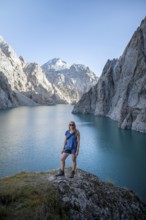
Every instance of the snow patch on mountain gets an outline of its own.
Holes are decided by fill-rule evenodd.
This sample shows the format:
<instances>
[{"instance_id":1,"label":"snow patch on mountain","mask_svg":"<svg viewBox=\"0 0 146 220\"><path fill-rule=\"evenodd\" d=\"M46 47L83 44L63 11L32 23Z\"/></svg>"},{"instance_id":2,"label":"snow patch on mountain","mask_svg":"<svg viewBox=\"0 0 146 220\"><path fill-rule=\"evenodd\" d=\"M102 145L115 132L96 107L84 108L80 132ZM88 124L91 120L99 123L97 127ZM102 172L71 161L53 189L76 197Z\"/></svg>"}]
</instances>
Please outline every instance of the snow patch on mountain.
<instances>
[{"instance_id":1,"label":"snow patch on mountain","mask_svg":"<svg viewBox=\"0 0 146 220\"><path fill-rule=\"evenodd\" d=\"M70 65L63 61L59 58L53 58L55 59L49 61L43 65L42 64L42 68L45 73L47 78L52 84L54 88L56 93L64 99L67 103L71 103L72 104L77 102L85 92L86 92L93 86L97 83L98 79L98 77L87 67L81 64L76 64Z\"/></svg>"}]
</instances>

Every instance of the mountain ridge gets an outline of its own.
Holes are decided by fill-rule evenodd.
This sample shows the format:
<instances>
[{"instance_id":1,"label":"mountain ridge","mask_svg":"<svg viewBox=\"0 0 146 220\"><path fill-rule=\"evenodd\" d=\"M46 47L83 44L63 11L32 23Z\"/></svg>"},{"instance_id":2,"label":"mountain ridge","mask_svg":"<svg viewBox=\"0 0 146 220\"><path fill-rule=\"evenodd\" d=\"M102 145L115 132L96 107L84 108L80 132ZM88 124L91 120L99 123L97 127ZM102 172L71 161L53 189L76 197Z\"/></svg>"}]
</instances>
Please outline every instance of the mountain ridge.
<instances>
[{"instance_id":1,"label":"mountain ridge","mask_svg":"<svg viewBox=\"0 0 146 220\"><path fill-rule=\"evenodd\" d=\"M72 104L79 100L80 96L84 93L83 88L81 92L77 87L70 85L69 86L64 83L62 84L63 88L60 88L60 84L62 83L61 78L56 84L52 84L48 78L46 74L42 69L37 63L32 63L26 62L22 56L18 57L13 48L0 36L0 109L10 108L24 105L25 106L47 105L51 105L63 103L63 104L67 103ZM63 62L59 57L47 62L49 66L50 64L52 70L55 66L57 70L66 70L70 67L64 60ZM90 80L90 75L86 83L91 85ZM62 77L66 78L65 77L62 72ZM87 71L84 71L85 76ZM80 72L78 77L80 78ZM74 94L73 99L72 94ZM74 81L74 75L73 78Z\"/></svg>"},{"instance_id":2,"label":"mountain ridge","mask_svg":"<svg viewBox=\"0 0 146 220\"><path fill-rule=\"evenodd\" d=\"M70 65L65 62L60 59L61 58L57 59L56 58L54 59L49 61L43 65L41 67L45 73L47 78L52 84L54 88L54 89L58 91L58 94L62 94L67 103L73 104L77 102L85 92L86 92L90 89L92 85L95 85L98 80L98 78L89 68L84 65L80 64L74 64ZM65 64L65 68L61 68L64 67L64 62ZM59 68L58 65L58 60L59 62Z\"/></svg>"},{"instance_id":3,"label":"mountain ridge","mask_svg":"<svg viewBox=\"0 0 146 220\"><path fill-rule=\"evenodd\" d=\"M140 131L146 133L146 17L134 33L131 39L127 45L122 55L119 59L108 60L103 69L102 75L99 79L98 83L93 87L87 93L83 95L80 101L74 106L73 113L91 113L95 115L101 115L109 117L114 120L118 122L118 126L124 129L130 129Z\"/></svg>"}]
</instances>

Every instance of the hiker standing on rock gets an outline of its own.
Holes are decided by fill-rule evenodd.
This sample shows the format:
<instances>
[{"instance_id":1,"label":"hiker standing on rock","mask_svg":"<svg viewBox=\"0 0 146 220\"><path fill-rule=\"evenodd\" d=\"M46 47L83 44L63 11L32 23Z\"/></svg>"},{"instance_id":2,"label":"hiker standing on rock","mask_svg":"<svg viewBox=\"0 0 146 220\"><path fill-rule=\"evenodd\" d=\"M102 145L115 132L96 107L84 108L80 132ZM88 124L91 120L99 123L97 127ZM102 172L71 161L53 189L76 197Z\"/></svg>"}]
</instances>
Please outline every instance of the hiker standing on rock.
<instances>
[{"instance_id":1,"label":"hiker standing on rock","mask_svg":"<svg viewBox=\"0 0 146 220\"><path fill-rule=\"evenodd\" d=\"M72 154L72 163L73 161L72 167L72 171L70 177L71 178L73 178L75 173L76 167L76 160L79 153L80 141L80 132L76 129L76 125L74 121L71 121L69 124L69 128L65 133L65 138L63 148L61 154L62 152L61 159L61 166L59 174L55 175L58 176L64 176L65 162L66 158L70 155L68 154Z\"/></svg>"}]
</instances>

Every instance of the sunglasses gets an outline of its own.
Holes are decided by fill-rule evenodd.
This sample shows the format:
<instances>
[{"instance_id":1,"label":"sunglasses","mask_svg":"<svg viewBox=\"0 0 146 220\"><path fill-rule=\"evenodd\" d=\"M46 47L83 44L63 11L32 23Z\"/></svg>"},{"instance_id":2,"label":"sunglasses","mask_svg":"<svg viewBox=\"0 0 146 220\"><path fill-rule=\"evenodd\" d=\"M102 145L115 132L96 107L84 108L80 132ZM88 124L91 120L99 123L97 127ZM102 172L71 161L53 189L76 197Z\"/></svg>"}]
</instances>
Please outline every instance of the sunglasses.
<instances>
[{"instance_id":1,"label":"sunglasses","mask_svg":"<svg viewBox=\"0 0 146 220\"><path fill-rule=\"evenodd\" d=\"M76 126L73 124L69 124L69 126L74 126L72 127Z\"/></svg>"}]
</instances>

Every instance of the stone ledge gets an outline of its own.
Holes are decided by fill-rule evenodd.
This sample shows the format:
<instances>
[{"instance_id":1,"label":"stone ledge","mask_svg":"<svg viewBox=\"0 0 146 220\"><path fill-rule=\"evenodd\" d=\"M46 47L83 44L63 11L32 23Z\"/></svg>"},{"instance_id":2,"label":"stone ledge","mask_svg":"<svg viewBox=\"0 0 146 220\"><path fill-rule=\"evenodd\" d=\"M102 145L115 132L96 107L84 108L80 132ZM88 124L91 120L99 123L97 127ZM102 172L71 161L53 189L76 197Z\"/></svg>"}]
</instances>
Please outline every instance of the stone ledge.
<instances>
[{"instance_id":1,"label":"stone ledge","mask_svg":"<svg viewBox=\"0 0 146 220\"><path fill-rule=\"evenodd\" d=\"M48 172L36 173L21 173L14 176L4 178L0 180L0 218L2 215L3 219L19 219L23 216L17 214L22 212L21 210L24 204L30 204L27 209L23 214L28 218L27 213L30 210L28 215L33 212L31 219L71 219L75 220L80 219L90 219L109 220L128 219L130 220L135 219L142 220L146 219L146 205L130 190L115 186L110 182L103 182L96 176L80 169L77 169L74 179L69 179L71 168L67 168L65 171L65 176L61 177L56 177L58 170L53 170ZM11 217L10 211L13 206L13 212ZM3 202L8 200L9 197L9 202ZM37 197L34 202L35 195Z\"/></svg>"}]
</instances>

